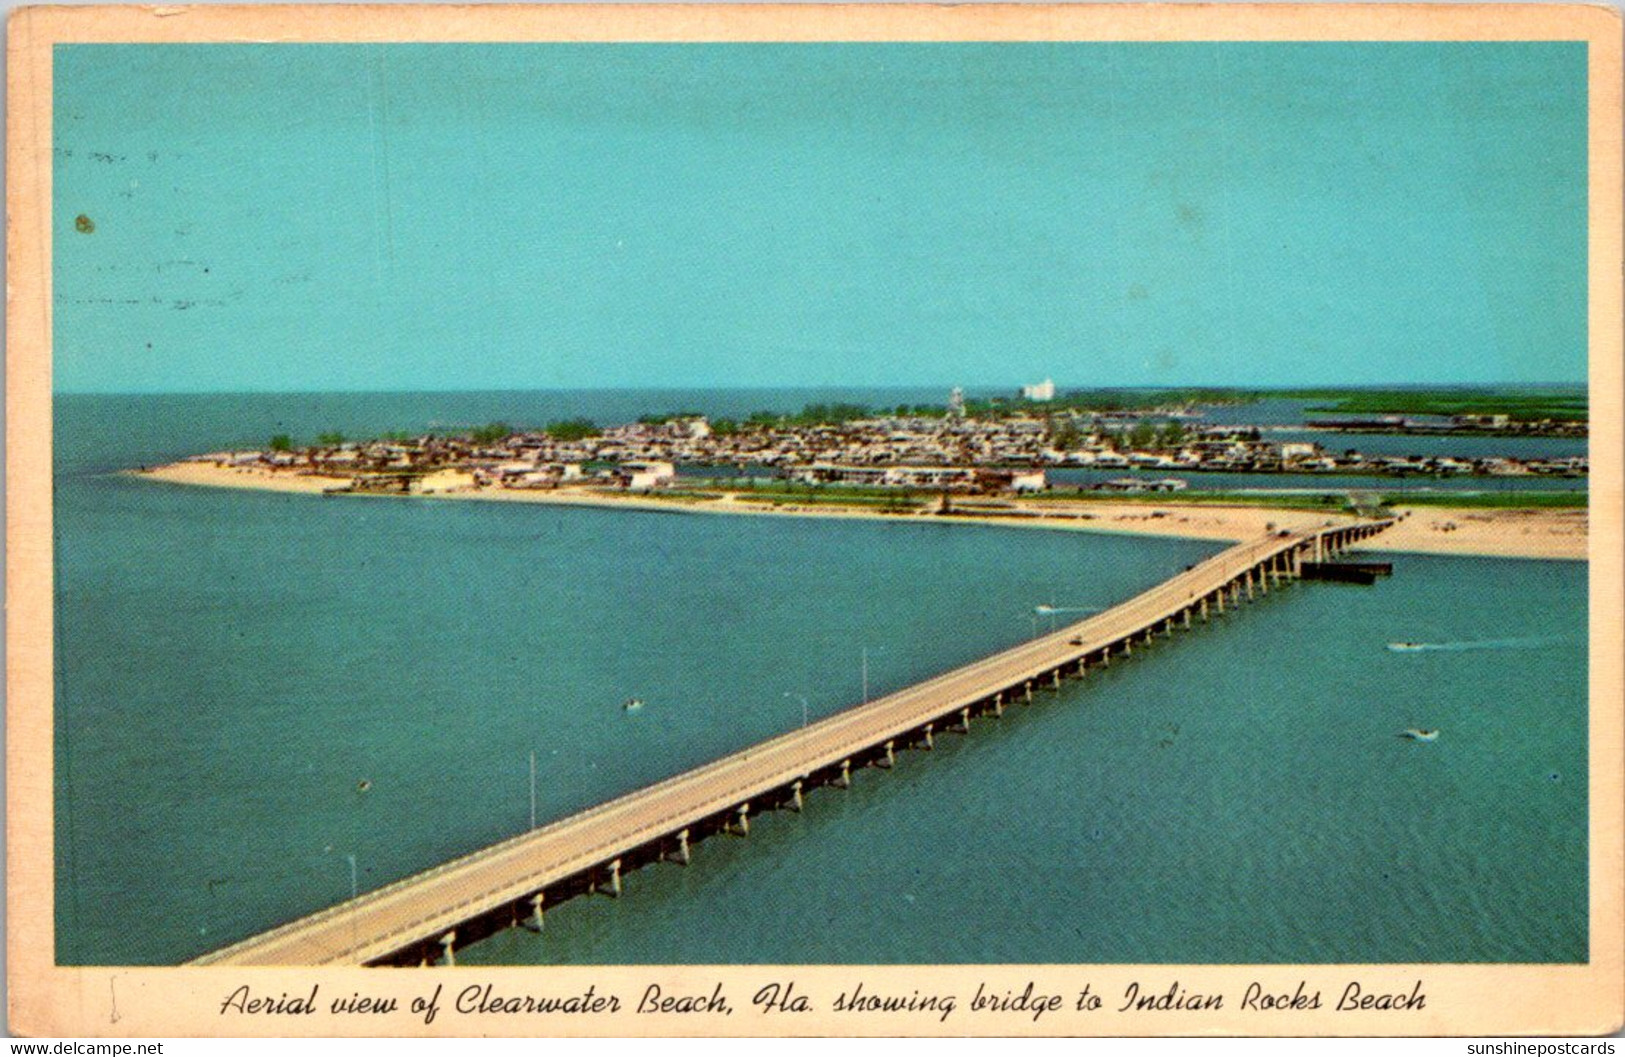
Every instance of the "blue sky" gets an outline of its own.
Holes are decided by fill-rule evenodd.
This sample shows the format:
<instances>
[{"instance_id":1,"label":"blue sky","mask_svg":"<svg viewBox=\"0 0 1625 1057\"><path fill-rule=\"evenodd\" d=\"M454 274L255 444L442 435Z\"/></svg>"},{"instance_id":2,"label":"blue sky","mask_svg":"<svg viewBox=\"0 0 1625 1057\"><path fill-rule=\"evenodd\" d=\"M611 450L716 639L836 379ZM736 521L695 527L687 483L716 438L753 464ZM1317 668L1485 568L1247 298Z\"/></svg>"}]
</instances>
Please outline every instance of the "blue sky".
<instances>
[{"instance_id":1,"label":"blue sky","mask_svg":"<svg viewBox=\"0 0 1625 1057\"><path fill-rule=\"evenodd\" d=\"M65 46L56 49L54 143L55 389L65 392L885 385L1007 386L1052 375L1061 386L1193 384L1287 385L1584 380L1585 370L1585 48L1583 44L1065 44Z\"/></svg>"}]
</instances>

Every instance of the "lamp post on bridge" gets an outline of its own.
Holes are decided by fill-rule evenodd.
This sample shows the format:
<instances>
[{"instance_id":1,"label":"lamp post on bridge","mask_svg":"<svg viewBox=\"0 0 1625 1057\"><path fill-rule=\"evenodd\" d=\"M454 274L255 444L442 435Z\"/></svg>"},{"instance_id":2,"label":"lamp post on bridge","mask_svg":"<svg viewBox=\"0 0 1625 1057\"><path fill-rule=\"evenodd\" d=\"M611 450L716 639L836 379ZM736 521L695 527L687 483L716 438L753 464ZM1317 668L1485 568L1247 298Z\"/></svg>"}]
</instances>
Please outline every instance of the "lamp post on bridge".
<instances>
[{"instance_id":1,"label":"lamp post on bridge","mask_svg":"<svg viewBox=\"0 0 1625 1057\"><path fill-rule=\"evenodd\" d=\"M782 697L786 699L793 698L799 699L802 707L802 728L808 727L809 722L809 703L806 696L789 692L784 692Z\"/></svg>"},{"instance_id":2,"label":"lamp post on bridge","mask_svg":"<svg viewBox=\"0 0 1625 1057\"><path fill-rule=\"evenodd\" d=\"M869 701L869 676L868 659L871 647L863 646L861 652L862 700L866 705ZM878 653L885 652L885 647L873 647L874 651Z\"/></svg>"}]
</instances>

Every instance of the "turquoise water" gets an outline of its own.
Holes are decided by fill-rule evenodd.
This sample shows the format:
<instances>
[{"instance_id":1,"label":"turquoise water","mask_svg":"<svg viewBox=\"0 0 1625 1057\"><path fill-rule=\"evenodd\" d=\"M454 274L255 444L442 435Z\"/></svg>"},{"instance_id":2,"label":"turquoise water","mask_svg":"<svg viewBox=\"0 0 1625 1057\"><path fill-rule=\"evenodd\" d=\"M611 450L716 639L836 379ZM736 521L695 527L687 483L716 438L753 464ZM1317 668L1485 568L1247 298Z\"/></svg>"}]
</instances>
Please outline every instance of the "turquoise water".
<instances>
[{"instance_id":1,"label":"turquoise water","mask_svg":"<svg viewBox=\"0 0 1625 1057\"><path fill-rule=\"evenodd\" d=\"M1208 543L1006 529L639 513L406 500L337 499L186 488L105 475L105 469L260 435L269 414L300 430L433 414L422 397L322 397L273 413L277 398L167 398L58 400L57 957L63 963L174 963L350 895L373 887L521 830L529 823L529 756L536 752L538 819L544 822L799 724L859 700L866 650L871 693L882 693L1042 631L1034 605L1095 606L1128 596L1216 549ZM546 936L506 933L458 955L472 961L1574 961L1586 956L1584 565L1399 556L1396 577L1369 589L1304 584L964 737L811 798L806 814L761 816L748 840L708 839L689 870L660 866L630 876L626 900L576 900L549 914ZM476 421L505 416L498 395L468 398L458 412ZM1396 638L1456 647L1399 655L1383 647ZM1429 746L1396 738L1409 725L1443 730Z\"/></svg>"},{"instance_id":2,"label":"turquoise water","mask_svg":"<svg viewBox=\"0 0 1625 1057\"><path fill-rule=\"evenodd\" d=\"M458 955L461 962L1469 962L1586 960L1583 626L1572 600L1584 592L1583 565L1391 555L1397 575L1373 589L1301 584L1193 635L1180 636L1023 711L977 724L971 737L942 737L934 754L908 754L894 772L864 771L851 791L819 790L804 813L758 817L748 839L710 839L689 868L660 865L631 876L622 901L578 900L549 913L544 935L512 930ZM1457 591L1493 578L1503 589L1461 605ZM1439 740L1425 745L1395 736L1406 727L1439 728ZM1401 637L1442 648L1396 654L1385 643Z\"/></svg>"}]
</instances>

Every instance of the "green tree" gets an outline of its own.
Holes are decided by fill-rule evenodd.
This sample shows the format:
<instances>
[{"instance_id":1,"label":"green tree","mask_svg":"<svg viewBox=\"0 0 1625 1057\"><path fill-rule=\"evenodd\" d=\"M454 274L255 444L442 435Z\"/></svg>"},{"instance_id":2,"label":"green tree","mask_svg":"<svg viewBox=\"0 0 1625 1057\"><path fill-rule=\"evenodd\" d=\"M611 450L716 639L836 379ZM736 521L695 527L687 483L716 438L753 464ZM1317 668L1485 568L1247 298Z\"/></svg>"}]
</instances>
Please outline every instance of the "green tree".
<instances>
[{"instance_id":1,"label":"green tree","mask_svg":"<svg viewBox=\"0 0 1625 1057\"><path fill-rule=\"evenodd\" d=\"M1140 421L1130 431L1128 435L1129 446L1134 450L1145 450L1151 447L1156 443L1157 431L1153 425L1147 422Z\"/></svg>"},{"instance_id":2,"label":"green tree","mask_svg":"<svg viewBox=\"0 0 1625 1057\"><path fill-rule=\"evenodd\" d=\"M1057 450L1066 451L1077 448L1082 442L1082 434L1074 422L1069 419L1062 421L1052 429L1052 444Z\"/></svg>"},{"instance_id":3,"label":"green tree","mask_svg":"<svg viewBox=\"0 0 1625 1057\"><path fill-rule=\"evenodd\" d=\"M1186 429L1179 420L1171 420L1163 430L1161 441L1163 446L1169 448L1179 448L1186 440Z\"/></svg>"},{"instance_id":4,"label":"green tree","mask_svg":"<svg viewBox=\"0 0 1625 1057\"><path fill-rule=\"evenodd\" d=\"M287 434L283 433L272 436L269 441L269 446L270 450L278 452L286 452L292 450L293 446L292 438Z\"/></svg>"},{"instance_id":5,"label":"green tree","mask_svg":"<svg viewBox=\"0 0 1625 1057\"><path fill-rule=\"evenodd\" d=\"M798 423L809 425L840 424L851 421L871 417L870 409L862 405L847 403L830 404L816 403L807 405L795 418Z\"/></svg>"},{"instance_id":6,"label":"green tree","mask_svg":"<svg viewBox=\"0 0 1625 1057\"><path fill-rule=\"evenodd\" d=\"M328 447L336 447L345 443L345 437L343 433L336 431L329 431L319 435L318 440L321 445Z\"/></svg>"},{"instance_id":7,"label":"green tree","mask_svg":"<svg viewBox=\"0 0 1625 1057\"><path fill-rule=\"evenodd\" d=\"M739 432L739 425L733 419L720 418L710 422L713 435L720 437L727 437L735 435Z\"/></svg>"},{"instance_id":8,"label":"green tree","mask_svg":"<svg viewBox=\"0 0 1625 1057\"><path fill-rule=\"evenodd\" d=\"M564 441L574 441L596 436L600 433L594 422L584 417L552 422L545 427L544 432L553 439Z\"/></svg>"},{"instance_id":9,"label":"green tree","mask_svg":"<svg viewBox=\"0 0 1625 1057\"><path fill-rule=\"evenodd\" d=\"M505 439L513 435L514 431L507 423L499 422L493 422L470 431L469 436L470 440L477 444L492 444Z\"/></svg>"}]
</instances>

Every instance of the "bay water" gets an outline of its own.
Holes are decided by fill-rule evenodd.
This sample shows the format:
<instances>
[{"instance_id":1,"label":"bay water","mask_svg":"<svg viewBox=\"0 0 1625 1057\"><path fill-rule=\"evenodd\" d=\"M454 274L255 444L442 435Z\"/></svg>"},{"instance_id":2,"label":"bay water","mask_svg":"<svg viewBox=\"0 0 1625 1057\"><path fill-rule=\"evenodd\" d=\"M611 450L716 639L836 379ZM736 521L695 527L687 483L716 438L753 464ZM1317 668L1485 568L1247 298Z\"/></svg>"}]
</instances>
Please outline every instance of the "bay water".
<instances>
[{"instance_id":1,"label":"bay water","mask_svg":"<svg viewBox=\"0 0 1625 1057\"><path fill-rule=\"evenodd\" d=\"M1046 630L1038 606L1077 610L1113 604L1219 549L1215 543L992 527L651 513L466 502L301 496L170 486L112 472L197 451L260 443L272 432L372 432L517 418L513 394L325 394L300 397L59 397L56 408L56 749L57 959L64 964L172 964L521 831L531 824L530 757L536 755L535 820L542 824L854 703L963 663ZM809 799L806 813L761 816L748 839L707 839L690 868L659 865L629 876L625 900L577 899L550 913L544 936L509 931L458 954L466 962L1576 961L1586 957L1585 565L1399 555L1395 577L1371 588L1301 584L974 730ZM520 396L535 419L628 416L671 409L672 393ZM1442 730L1431 745L1396 737L1412 725ZM763 406L754 394L710 394L717 401ZM1432 648L1400 653L1386 647L1402 639Z\"/></svg>"}]
</instances>

